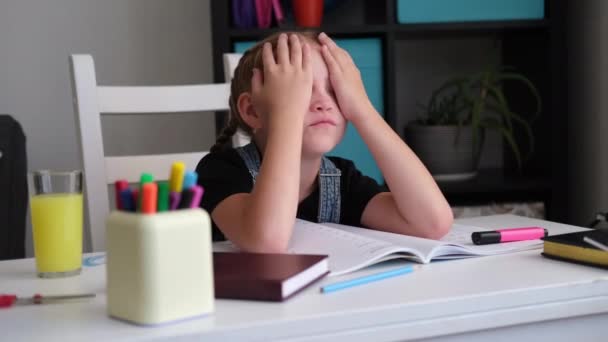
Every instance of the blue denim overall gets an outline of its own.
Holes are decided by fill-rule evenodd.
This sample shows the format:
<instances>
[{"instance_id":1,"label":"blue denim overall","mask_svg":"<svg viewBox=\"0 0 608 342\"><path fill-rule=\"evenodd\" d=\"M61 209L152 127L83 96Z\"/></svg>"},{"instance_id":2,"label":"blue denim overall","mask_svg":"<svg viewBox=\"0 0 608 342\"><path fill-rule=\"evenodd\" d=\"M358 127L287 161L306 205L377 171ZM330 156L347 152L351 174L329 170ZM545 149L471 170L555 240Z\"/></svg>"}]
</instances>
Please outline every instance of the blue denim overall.
<instances>
[{"instance_id":1,"label":"blue denim overall","mask_svg":"<svg viewBox=\"0 0 608 342\"><path fill-rule=\"evenodd\" d=\"M340 219L341 198L340 193L340 184L341 170L337 168L333 162L324 156L322 159L319 175L319 205L317 221L320 223L324 222L339 223ZM247 145L236 149L243 160L251 175L254 185L261 165L259 153L253 141Z\"/></svg>"}]
</instances>

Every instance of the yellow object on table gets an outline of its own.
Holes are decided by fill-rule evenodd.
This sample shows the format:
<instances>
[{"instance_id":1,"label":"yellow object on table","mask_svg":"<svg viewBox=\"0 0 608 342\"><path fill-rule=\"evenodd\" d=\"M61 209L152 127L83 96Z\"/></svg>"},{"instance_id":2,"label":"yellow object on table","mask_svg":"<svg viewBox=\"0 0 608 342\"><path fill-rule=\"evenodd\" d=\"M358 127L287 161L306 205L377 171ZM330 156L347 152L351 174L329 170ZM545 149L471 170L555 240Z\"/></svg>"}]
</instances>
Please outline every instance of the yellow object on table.
<instances>
[{"instance_id":1,"label":"yellow object on table","mask_svg":"<svg viewBox=\"0 0 608 342\"><path fill-rule=\"evenodd\" d=\"M145 214L120 211L113 211L107 219L107 256L107 308L109 316L138 325L155 325L204 316L214 311L214 280L213 276L211 222L207 212L199 208L161 212L154 214Z\"/></svg>"},{"instance_id":2,"label":"yellow object on table","mask_svg":"<svg viewBox=\"0 0 608 342\"><path fill-rule=\"evenodd\" d=\"M30 204L33 233L34 250L38 277L45 278L54 278L78 275L81 271L83 236L83 213L82 172L77 170L64 172L60 171L40 170L28 174L28 184L30 196Z\"/></svg>"},{"instance_id":3,"label":"yellow object on table","mask_svg":"<svg viewBox=\"0 0 608 342\"><path fill-rule=\"evenodd\" d=\"M31 196L31 210L34 246L38 273L68 272L80 269L82 261L83 194L69 193L49 194Z\"/></svg>"}]
</instances>

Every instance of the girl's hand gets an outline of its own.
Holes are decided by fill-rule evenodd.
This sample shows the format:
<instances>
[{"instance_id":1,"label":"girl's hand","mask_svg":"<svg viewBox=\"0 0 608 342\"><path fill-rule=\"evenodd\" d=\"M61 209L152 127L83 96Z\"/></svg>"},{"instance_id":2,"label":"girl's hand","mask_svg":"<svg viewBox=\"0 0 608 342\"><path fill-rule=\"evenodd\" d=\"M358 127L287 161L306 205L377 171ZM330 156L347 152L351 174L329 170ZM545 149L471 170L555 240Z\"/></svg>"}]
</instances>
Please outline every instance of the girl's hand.
<instances>
[{"instance_id":1,"label":"girl's hand","mask_svg":"<svg viewBox=\"0 0 608 342\"><path fill-rule=\"evenodd\" d=\"M317 37L322 46L321 50L329 72L329 77L339 105L342 113L347 120L355 122L356 121L369 113L376 113L366 93L359 70L348 53L340 47L323 32Z\"/></svg>"},{"instance_id":2,"label":"girl's hand","mask_svg":"<svg viewBox=\"0 0 608 342\"><path fill-rule=\"evenodd\" d=\"M270 43L266 43L263 47L263 60L264 70L263 75L259 69L254 67L252 81L252 98L254 107L264 118L266 124L272 126L293 123L295 118L302 121L308 110L311 97L313 76L311 63L310 48L307 43L301 43L299 37L293 33L288 39L287 34L281 34L278 39L277 46L277 56L276 61Z\"/></svg>"}]
</instances>

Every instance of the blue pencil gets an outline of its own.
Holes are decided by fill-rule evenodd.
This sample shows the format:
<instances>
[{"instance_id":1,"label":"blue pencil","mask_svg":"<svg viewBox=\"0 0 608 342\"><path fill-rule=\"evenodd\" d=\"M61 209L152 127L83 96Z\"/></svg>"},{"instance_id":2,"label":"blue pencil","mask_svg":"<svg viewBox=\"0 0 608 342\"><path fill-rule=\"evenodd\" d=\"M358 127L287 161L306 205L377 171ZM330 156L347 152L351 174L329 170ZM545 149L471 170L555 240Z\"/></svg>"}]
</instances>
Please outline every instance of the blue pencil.
<instances>
[{"instance_id":1,"label":"blue pencil","mask_svg":"<svg viewBox=\"0 0 608 342\"><path fill-rule=\"evenodd\" d=\"M409 266L399 268L387 271L384 271L377 273L353 279L339 282L327 285L321 287L321 293L329 293L352 287L369 283L393 277L410 273L414 270L413 266L409 265Z\"/></svg>"}]
</instances>

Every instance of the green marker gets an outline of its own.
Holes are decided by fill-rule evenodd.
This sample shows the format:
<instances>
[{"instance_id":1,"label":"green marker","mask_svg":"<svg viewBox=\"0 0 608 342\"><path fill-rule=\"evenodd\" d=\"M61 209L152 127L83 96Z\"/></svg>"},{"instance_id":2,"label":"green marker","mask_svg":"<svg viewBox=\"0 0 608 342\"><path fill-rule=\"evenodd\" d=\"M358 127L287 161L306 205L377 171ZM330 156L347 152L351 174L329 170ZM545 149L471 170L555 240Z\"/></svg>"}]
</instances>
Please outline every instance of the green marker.
<instances>
[{"instance_id":1,"label":"green marker","mask_svg":"<svg viewBox=\"0 0 608 342\"><path fill-rule=\"evenodd\" d=\"M157 212L169 211L169 182L167 181L159 181L157 182L158 188L158 197Z\"/></svg>"},{"instance_id":2,"label":"green marker","mask_svg":"<svg viewBox=\"0 0 608 342\"><path fill-rule=\"evenodd\" d=\"M140 186L138 199L137 204L137 211L140 212L141 210L141 200L143 192L143 185L147 183L151 183L155 181L152 174L148 173L142 173L140 177Z\"/></svg>"}]
</instances>

